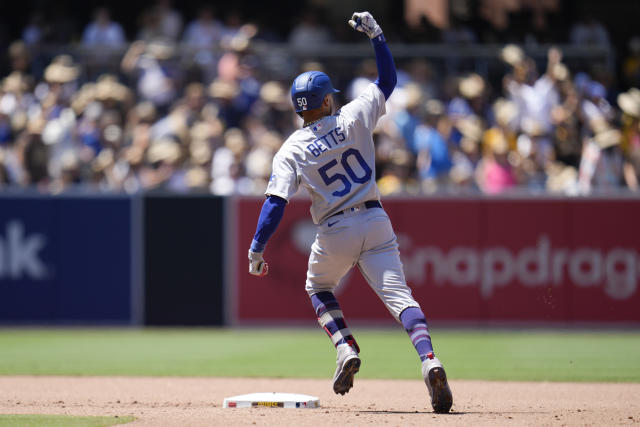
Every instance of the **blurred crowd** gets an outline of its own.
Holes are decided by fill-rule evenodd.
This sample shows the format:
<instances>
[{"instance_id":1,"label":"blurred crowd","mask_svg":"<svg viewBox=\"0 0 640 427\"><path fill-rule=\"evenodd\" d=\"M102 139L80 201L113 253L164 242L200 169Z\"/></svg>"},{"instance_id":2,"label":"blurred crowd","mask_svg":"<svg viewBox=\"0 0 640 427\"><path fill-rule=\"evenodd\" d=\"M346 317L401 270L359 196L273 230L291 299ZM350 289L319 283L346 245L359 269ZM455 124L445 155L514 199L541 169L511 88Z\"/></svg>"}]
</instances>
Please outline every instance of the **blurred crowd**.
<instances>
[{"instance_id":1,"label":"blurred crowd","mask_svg":"<svg viewBox=\"0 0 640 427\"><path fill-rule=\"evenodd\" d=\"M268 80L261 71L262 63L251 50L256 36L268 40L268 32L232 13L220 21L211 8L203 7L193 21L186 23L168 1L160 1L142 16L136 40L129 44L122 28L102 7L83 31L81 42L100 65L101 52L108 48L124 48L116 71L88 76L85 64L67 54L57 55L43 63L34 50L48 31L37 18L25 28L21 39L9 46L10 70L0 85L0 190L32 188L47 194L75 190L134 193L148 190L197 191L218 194L263 194L270 175L272 158L289 134L301 126L301 120L294 114L289 95L290 82L299 72L322 68L321 63L299 63L284 80ZM494 194L521 190L575 195L606 191L637 191L640 174L640 90L631 86L640 86L640 43L636 45L623 71L629 78L628 91L614 93L609 82L564 64L561 50L550 48L544 70L517 45L505 45L501 57L505 71L499 85L476 73L438 76L427 57L398 63L399 81L374 135L377 153L376 176L382 194L430 194L438 192L479 192ZM303 17L290 33L287 42L293 47L330 42L331 31L310 14ZM377 75L375 60L364 60L338 100L348 103ZM598 44L607 42L605 29L598 25L592 32ZM589 44L590 26L571 33ZM188 62L177 61L180 46L190 47Z\"/></svg>"},{"instance_id":2,"label":"blurred crowd","mask_svg":"<svg viewBox=\"0 0 640 427\"><path fill-rule=\"evenodd\" d=\"M507 45L502 51L502 59L509 67L503 78L501 87L490 87L484 78L475 73L449 78L443 85L433 86L426 78L428 67L418 60L406 76L406 82L390 99L390 112L381 125L378 142L378 156L383 174L379 181L383 193L432 193L438 191L480 191L491 195L520 189L530 193L548 192L575 195L598 192L637 191L640 174L640 90L633 88L616 96L614 104L607 101L611 95L602 83L579 71L572 73L562 61L562 52L556 48L549 49L546 69L539 71L535 62L516 45Z\"/></svg>"}]
</instances>

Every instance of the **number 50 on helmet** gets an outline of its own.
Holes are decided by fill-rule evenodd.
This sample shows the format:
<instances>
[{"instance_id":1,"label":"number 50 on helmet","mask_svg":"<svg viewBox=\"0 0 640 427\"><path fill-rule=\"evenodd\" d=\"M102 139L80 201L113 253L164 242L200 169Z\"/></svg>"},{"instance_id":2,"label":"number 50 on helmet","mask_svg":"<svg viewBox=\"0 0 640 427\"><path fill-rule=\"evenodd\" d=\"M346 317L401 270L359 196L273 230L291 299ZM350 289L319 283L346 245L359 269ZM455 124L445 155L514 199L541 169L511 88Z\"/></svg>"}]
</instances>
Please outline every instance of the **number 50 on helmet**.
<instances>
[{"instance_id":1,"label":"number 50 on helmet","mask_svg":"<svg viewBox=\"0 0 640 427\"><path fill-rule=\"evenodd\" d=\"M293 82L291 89L291 94L292 102L296 112L300 115L302 111L312 110L320 107L326 95L340 92L333 87L328 75L319 71L309 71L299 75Z\"/></svg>"}]
</instances>

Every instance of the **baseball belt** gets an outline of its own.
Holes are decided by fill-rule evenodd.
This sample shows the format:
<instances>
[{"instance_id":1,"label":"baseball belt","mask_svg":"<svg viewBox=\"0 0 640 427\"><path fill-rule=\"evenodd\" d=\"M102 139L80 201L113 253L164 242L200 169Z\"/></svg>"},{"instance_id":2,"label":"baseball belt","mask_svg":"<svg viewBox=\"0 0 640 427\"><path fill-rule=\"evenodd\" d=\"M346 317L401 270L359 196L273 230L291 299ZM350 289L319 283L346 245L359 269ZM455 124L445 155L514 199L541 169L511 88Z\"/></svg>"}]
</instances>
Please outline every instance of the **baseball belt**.
<instances>
[{"instance_id":1,"label":"baseball belt","mask_svg":"<svg viewBox=\"0 0 640 427\"><path fill-rule=\"evenodd\" d=\"M381 203L377 200L370 200L365 202L364 201L364 206L366 209L381 208L383 208L382 207ZM331 218L335 216L342 215L345 213L355 210L358 206L354 206L340 211L335 213L327 218Z\"/></svg>"}]
</instances>

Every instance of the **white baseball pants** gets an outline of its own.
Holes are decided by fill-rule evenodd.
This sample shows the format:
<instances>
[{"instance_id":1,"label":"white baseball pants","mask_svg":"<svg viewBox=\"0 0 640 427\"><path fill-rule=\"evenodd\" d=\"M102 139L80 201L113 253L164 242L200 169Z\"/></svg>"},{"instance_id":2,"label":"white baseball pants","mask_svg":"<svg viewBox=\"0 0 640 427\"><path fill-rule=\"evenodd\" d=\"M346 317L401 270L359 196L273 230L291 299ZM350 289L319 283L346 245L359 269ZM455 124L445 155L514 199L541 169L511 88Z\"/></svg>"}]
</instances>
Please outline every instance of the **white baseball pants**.
<instances>
[{"instance_id":1,"label":"white baseball pants","mask_svg":"<svg viewBox=\"0 0 640 427\"><path fill-rule=\"evenodd\" d=\"M420 307L412 297L410 288L407 286L399 254L397 239L393 231L389 217L383 209L379 208L366 209L362 204L359 208L341 215L332 216L319 225L315 241L312 246L308 266L306 290L309 295L325 291L333 292L342 277L356 264L368 283L398 322L401 312L409 307Z\"/></svg>"}]
</instances>

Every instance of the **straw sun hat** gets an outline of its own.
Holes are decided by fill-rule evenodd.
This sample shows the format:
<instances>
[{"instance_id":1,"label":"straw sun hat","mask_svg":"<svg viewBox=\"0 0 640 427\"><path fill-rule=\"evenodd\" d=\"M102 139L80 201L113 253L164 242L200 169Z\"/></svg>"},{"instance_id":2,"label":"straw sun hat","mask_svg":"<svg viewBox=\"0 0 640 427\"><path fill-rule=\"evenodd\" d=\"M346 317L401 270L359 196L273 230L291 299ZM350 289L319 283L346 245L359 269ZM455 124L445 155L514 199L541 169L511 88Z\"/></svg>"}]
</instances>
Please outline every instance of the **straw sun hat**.
<instances>
[{"instance_id":1,"label":"straw sun hat","mask_svg":"<svg viewBox=\"0 0 640 427\"><path fill-rule=\"evenodd\" d=\"M55 57L49 66L45 70L44 77L47 82L52 83L67 83L76 80L79 75L79 68L73 61L72 57L68 55L60 55Z\"/></svg>"}]
</instances>

